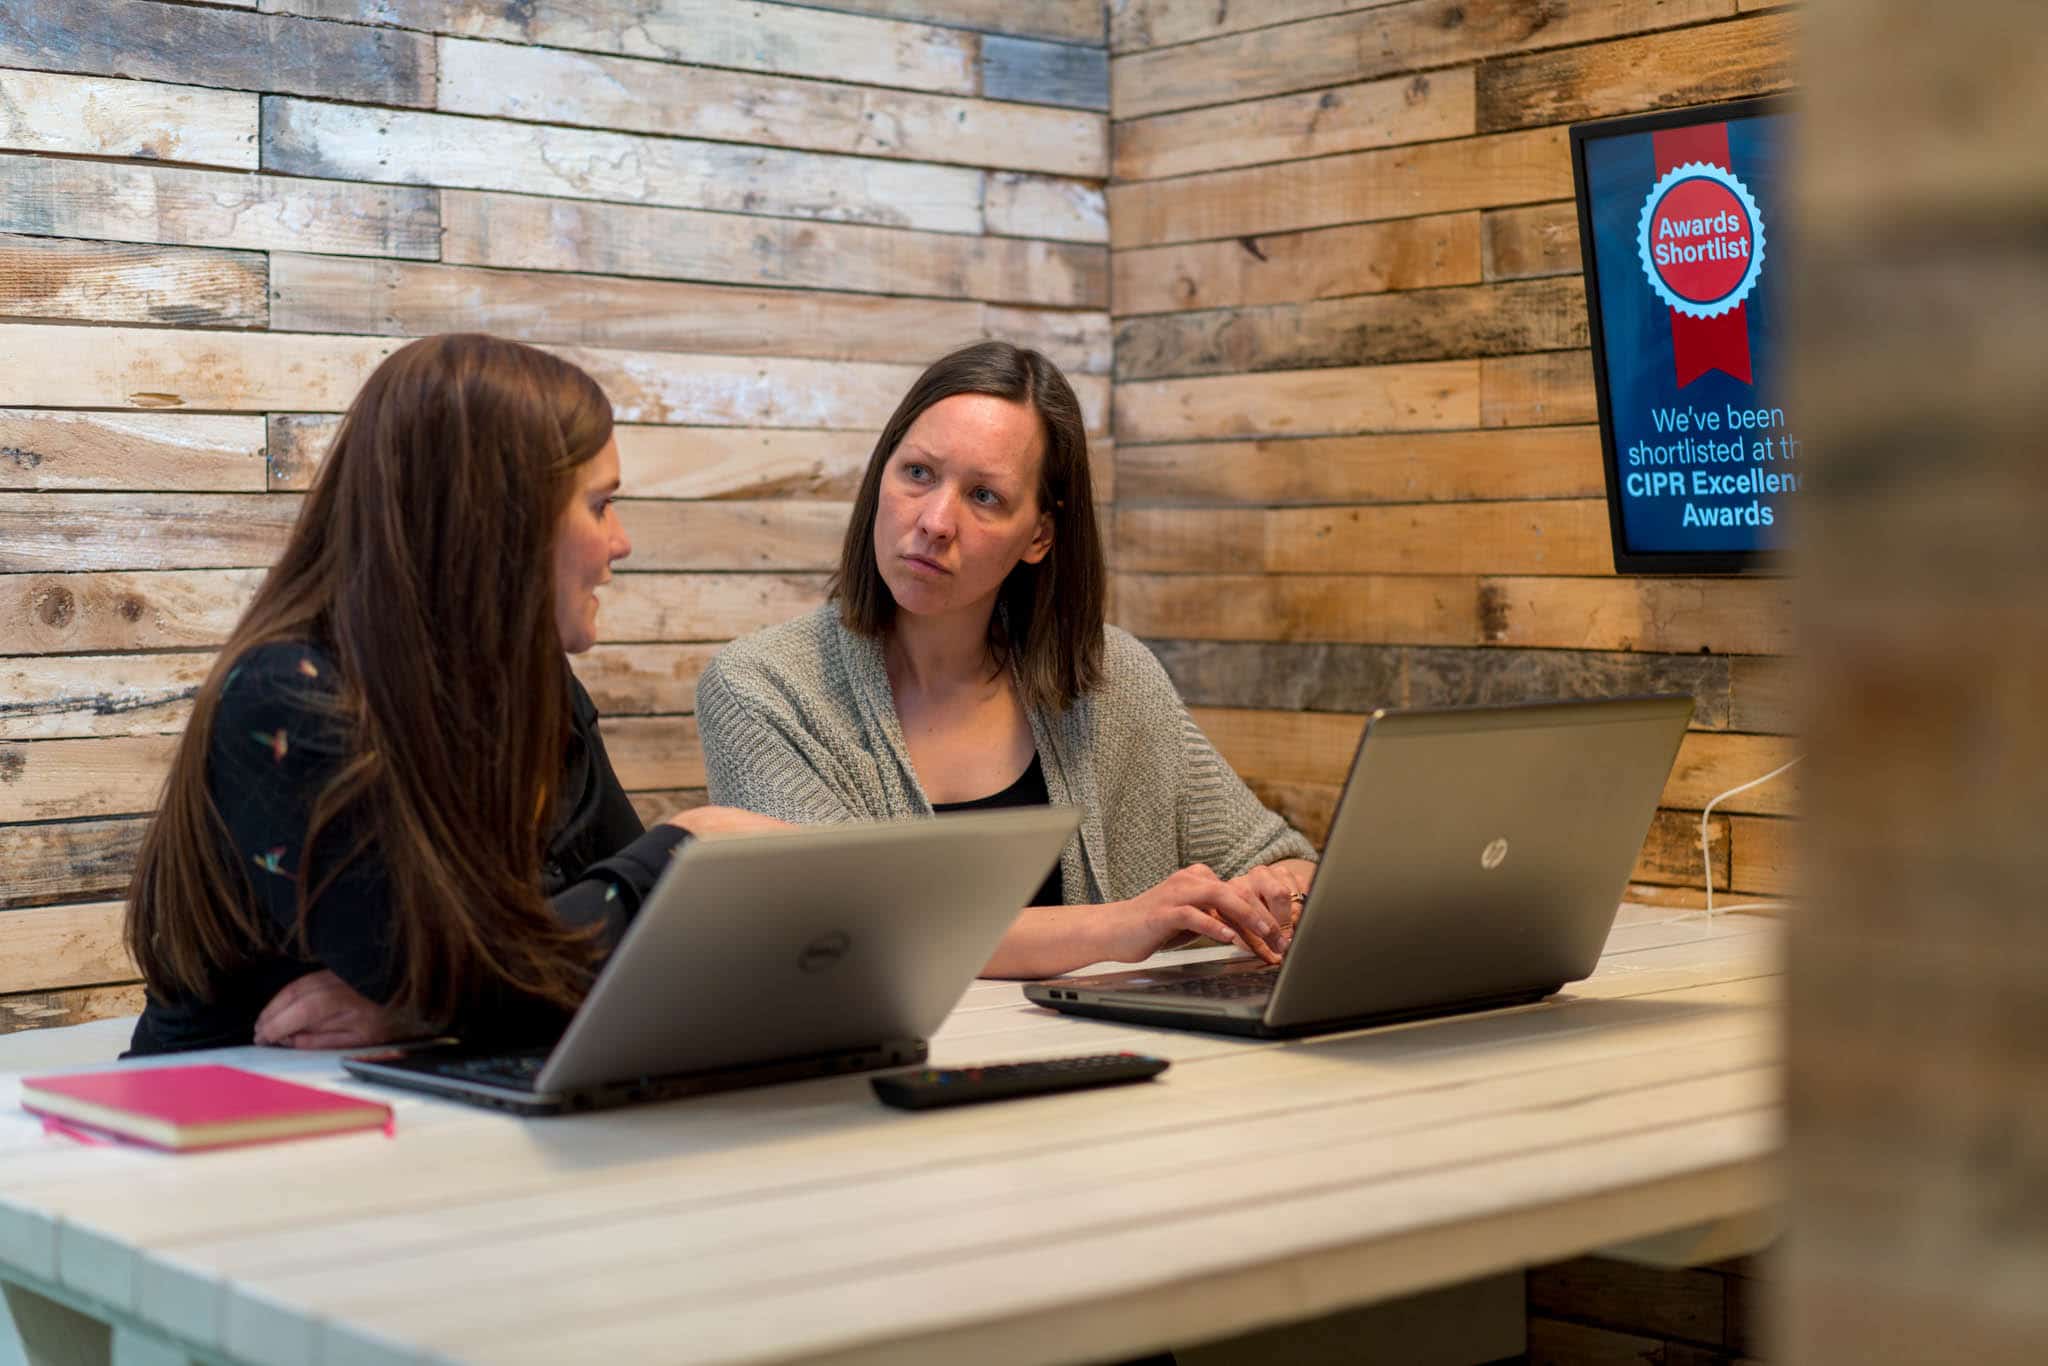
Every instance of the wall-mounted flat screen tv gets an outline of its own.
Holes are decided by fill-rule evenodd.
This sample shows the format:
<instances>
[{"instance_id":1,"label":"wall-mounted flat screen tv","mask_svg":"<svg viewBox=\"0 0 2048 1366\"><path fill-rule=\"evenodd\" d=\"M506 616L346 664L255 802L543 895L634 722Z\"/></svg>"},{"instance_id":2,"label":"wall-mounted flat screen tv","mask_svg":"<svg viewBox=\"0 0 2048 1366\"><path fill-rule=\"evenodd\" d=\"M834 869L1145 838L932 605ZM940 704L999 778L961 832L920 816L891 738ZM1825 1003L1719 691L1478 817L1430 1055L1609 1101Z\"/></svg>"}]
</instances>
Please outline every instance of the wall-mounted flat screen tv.
<instances>
[{"instance_id":1,"label":"wall-mounted flat screen tv","mask_svg":"<svg viewBox=\"0 0 2048 1366\"><path fill-rule=\"evenodd\" d=\"M1802 483L1801 430L1784 394L1788 123L1791 117L1782 99L1754 99L1573 126L1570 136L1615 565L1621 574L1775 573L1789 515Z\"/></svg>"}]
</instances>

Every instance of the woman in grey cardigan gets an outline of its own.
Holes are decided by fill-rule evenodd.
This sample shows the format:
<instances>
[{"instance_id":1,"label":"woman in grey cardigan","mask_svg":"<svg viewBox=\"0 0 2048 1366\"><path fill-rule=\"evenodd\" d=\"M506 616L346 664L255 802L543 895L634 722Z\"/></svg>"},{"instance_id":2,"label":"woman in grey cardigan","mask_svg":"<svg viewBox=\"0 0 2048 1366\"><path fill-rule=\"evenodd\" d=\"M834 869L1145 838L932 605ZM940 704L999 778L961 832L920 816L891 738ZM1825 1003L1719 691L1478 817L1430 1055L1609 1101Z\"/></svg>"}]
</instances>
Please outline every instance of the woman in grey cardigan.
<instances>
[{"instance_id":1,"label":"woman in grey cardigan","mask_svg":"<svg viewBox=\"0 0 2048 1366\"><path fill-rule=\"evenodd\" d=\"M1257 800L1197 729L1157 660L1129 634L1104 624L1105 574L1079 405L1065 377L1039 352L987 341L940 359L912 387L879 437L855 503L830 601L809 615L731 644L709 666L698 685L697 712L712 801L799 823L827 823L1049 801L1083 808L1080 835L984 969L989 976L1047 977L1099 960L1136 961L1191 932L1242 945L1272 962L1284 951L1313 869L1313 846Z\"/></svg>"}]
</instances>

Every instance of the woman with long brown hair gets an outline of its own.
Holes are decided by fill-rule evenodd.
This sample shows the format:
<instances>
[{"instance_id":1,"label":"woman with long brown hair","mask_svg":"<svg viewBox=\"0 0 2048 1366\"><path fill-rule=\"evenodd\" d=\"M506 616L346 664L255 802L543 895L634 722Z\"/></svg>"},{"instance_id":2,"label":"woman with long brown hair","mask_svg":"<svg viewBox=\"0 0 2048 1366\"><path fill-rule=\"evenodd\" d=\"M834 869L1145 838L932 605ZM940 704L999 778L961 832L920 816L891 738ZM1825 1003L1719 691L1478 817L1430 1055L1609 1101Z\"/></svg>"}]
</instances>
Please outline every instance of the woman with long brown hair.
<instances>
[{"instance_id":1,"label":"woman with long brown hair","mask_svg":"<svg viewBox=\"0 0 2048 1366\"><path fill-rule=\"evenodd\" d=\"M1284 952L1313 870L1313 847L1253 795L1194 725L1161 664L1131 635L1104 624L1106 581L1080 406L1069 383L1041 353L992 340L940 358L913 384L879 437L856 497L830 602L809 615L727 646L701 677L696 710L713 799L803 824L922 815L956 809L1061 802L1085 808L1079 836L985 967L986 976L1044 977L1103 959L1135 961L1192 932L1239 945L1272 962Z\"/></svg>"},{"instance_id":2,"label":"woman with long brown hair","mask_svg":"<svg viewBox=\"0 0 2048 1366\"><path fill-rule=\"evenodd\" d=\"M610 767L591 703L566 661L596 642L597 589L631 548L613 507L620 471L609 400L584 371L534 348L478 334L413 341L379 364L345 415L287 541L201 687L131 882L126 933L149 990L132 1053L263 1042L345 1047L428 1031L523 1040L557 1030L685 834L767 824L744 814L701 807L645 832Z\"/></svg>"}]
</instances>

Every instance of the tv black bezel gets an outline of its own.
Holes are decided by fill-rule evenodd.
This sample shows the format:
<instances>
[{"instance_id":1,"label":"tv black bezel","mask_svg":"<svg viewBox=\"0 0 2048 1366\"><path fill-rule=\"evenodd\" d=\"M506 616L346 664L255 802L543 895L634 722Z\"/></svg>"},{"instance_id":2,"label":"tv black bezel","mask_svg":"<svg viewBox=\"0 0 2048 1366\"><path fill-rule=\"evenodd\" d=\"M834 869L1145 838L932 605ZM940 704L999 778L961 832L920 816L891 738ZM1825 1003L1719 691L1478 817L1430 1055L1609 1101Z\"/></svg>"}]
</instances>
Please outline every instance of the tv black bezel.
<instances>
[{"instance_id":1,"label":"tv black bezel","mask_svg":"<svg viewBox=\"0 0 2048 1366\"><path fill-rule=\"evenodd\" d=\"M1615 573L1635 575L1785 575L1784 551L1636 551L1629 549L1622 514L1620 475L1613 425L1599 281L1583 150L1587 140L1791 112L1792 101L1784 95L1765 95L1573 124L1568 130L1601 443Z\"/></svg>"}]
</instances>

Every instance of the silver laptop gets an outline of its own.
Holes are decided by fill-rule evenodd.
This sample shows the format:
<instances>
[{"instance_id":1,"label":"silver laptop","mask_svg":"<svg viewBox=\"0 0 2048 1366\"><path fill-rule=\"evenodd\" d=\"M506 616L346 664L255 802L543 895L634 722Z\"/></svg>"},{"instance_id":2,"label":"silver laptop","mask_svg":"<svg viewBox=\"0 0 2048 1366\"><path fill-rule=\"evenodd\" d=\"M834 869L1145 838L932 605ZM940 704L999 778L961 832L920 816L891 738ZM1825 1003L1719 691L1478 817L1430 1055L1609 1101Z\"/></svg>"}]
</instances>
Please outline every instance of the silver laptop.
<instances>
[{"instance_id":1,"label":"silver laptop","mask_svg":"<svg viewBox=\"0 0 2048 1366\"><path fill-rule=\"evenodd\" d=\"M925 1040L958 1001L1078 827L1079 811L1070 807L1031 807L687 842L665 871L556 1044L528 1052L478 1051L453 1044L381 1052L343 1059L354 1076L527 1114L550 1114L918 1062L926 1056Z\"/></svg>"},{"instance_id":2,"label":"silver laptop","mask_svg":"<svg viewBox=\"0 0 2048 1366\"><path fill-rule=\"evenodd\" d=\"M1689 696L1373 713L1360 743L1290 949L1277 967L1249 957L1034 982L1024 989L1030 1000L1075 1015L1263 1037L1286 1037L1536 1001L1593 971L1694 709Z\"/></svg>"}]
</instances>

